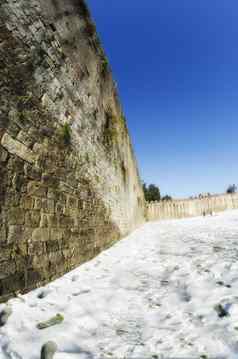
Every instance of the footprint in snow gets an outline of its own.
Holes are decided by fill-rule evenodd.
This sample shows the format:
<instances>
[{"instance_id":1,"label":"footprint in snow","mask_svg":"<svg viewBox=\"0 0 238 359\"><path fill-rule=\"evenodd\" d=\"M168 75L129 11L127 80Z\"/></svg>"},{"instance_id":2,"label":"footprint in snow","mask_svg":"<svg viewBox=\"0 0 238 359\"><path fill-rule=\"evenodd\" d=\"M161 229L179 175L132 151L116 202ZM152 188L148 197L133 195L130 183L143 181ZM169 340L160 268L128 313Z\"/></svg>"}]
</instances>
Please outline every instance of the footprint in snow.
<instances>
[{"instance_id":1,"label":"footprint in snow","mask_svg":"<svg viewBox=\"0 0 238 359\"><path fill-rule=\"evenodd\" d=\"M232 286L230 284L226 284L222 281L217 281L216 284L220 286L223 286L227 288L231 288Z\"/></svg>"},{"instance_id":2,"label":"footprint in snow","mask_svg":"<svg viewBox=\"0 0 238 359\"><path fill-rule=\"evenodd\" d=\"M192 298L190 293L188 291L186 287L182 288L180 288L178 292L179 297L181 301L186 302L190 302Z\"/></svg>"},{"instance_id":3,"label":"footprint in snow","mask_svg":"<svg viewBox=\"0 0 238 359\"><path fill-rule=\"evenodd\" d=\"M101 263L102 262L99 261L95 262L94 267L98 267Z\"/></svg>"}]
</instances>

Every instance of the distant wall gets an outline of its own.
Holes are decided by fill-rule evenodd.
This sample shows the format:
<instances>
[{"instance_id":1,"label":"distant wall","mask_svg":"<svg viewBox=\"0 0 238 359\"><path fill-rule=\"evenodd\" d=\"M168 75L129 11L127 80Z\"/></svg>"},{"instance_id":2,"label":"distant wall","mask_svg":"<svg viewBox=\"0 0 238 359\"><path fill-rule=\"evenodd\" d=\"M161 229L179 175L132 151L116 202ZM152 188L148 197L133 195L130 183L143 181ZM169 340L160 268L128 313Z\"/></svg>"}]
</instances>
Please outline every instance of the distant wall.
<instances>
[{"instance_id":1,"label":"distant wall","mask_svg":"<svg viewBox=\"0 0 238 359\"><path fill-rule=\"evenodd\" d=\"M189 217L201 216L204 214L209 214L212 212L221 212L230 209L238 209L238 194L225 194L223 195L212 196L200 199L166 201L162 202L155 202L147 204L147 219L150 221L168 219L184 218Z\"/></svg>"}]
</instances>

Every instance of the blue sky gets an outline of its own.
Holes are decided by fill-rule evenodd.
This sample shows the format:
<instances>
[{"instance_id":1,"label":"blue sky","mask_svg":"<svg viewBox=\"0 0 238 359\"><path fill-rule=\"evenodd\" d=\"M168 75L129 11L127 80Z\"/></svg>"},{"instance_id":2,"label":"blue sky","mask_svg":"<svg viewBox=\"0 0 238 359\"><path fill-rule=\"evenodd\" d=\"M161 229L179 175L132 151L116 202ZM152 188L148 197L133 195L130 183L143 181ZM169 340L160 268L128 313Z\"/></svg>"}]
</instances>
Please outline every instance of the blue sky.
<instances>
[{"instance_id":1,"label":"blue sky","mask_svg":"<svg viewBox=\"0 0 238 359\"><path fill-rule=\"evenodd\" d=\"M154 183L159 185L163 194L168 193L175 197L185 197L203 192L219 193L224 191L230 183L238 183L238 168L237 164L238 144L237 135L238 129L238 0L128 0L87 0L96 23L98 31L112 68L114 77L118 84L120 95L138 162L141 178L148 183Z\"/></svg>"}]
</instances>

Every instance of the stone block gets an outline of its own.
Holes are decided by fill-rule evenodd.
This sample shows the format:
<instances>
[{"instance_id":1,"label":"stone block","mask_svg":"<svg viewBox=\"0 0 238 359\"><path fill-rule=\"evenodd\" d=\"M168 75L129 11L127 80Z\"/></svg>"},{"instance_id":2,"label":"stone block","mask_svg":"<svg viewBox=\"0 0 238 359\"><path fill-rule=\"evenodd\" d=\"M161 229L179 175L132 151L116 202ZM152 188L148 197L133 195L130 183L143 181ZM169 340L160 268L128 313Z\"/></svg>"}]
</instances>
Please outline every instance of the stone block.
<instances>
[{"instance_id":1,"label":"stone block","mask_svg":"<svg viewBox=\"0 0 238 359\"><path fill-rule=\"evenodd\" d=\"M20 241L17 246L18 252L20 255L24 257L27 256L28 252L28 245L27 241Z\"/></svg>"},{"instance_id":2,"label":"stone block","mask_svg":"<svg viewBox=\"0 0 238 359\"><path fill-rule=\"evenodd\" d=\"M37 271L33 269L28 269L26 273L26 283L27 287L31 287L31 286L36 284L36 283L40 282L41 278L42 280L40 272Z\"/></svg>"},{"instance_id":3,"label":"stone block","mask_svg":"<svg viewBox=\"0 0 238 359\"><path fill-rule=\"evenodd\" d=\"M47 253L50 253L58 251L60 248L59 242L56 240L51 240L46 242L46 247Z\"/></svg>"},{"instance_id":4,"label":"stone block","mask_svg":"<svg viewBox=\"0 0 238 359\"><path fill-rule=\"evenodd\" d=\"M2 224L1 226L0 224L0 245L2 242L6 242L7 238L7 229L5 225L6 224Z\"/></svg>"},{"instance_id":5,"label":"stone block","mask_svg":"<svg viewBox=\"0 0 238 359\"><path fill-rule=\"evenodd\" d=\"M55 211L55 203L54 199L44 199L46 198L42 199L42 209L44 212L53 214Z\"/></svg>"},{"instance_id":6,"label":"stone block","mask_svg":"<svg viewBox=\"0 0 238 359\"><path fill-rule=\"evenodd\" d=\"M57 215L52 214L48 214L42 213L41 216L40 227L45 228L43 227L56 228L59 226L59 216Z\"/></svg>"},{"instance_id":7,"label":"stone block","mask_svg":"<svg viewBox=\"0 0 238 359\"><path fill-rule=\"evenodd\" d=\"M68 185L67 184L67 183L60 181L59 186L59 190L66 193L74 195L74 188Z\"/></svg>"},{"instance_id":8,"label":"stone block","mask_svg":"<svg viewBox=\"0 0 238 359\"><path fill-rule=\"evenodd\" d=\"M19 157L25 161L30 163L34 163L36 161L36 157L35 153L26 147L25 145L18 141L14 139L9 135L6 133L5 133L2 138L1 141L1 145L10 153Z\"/></svg>"},{"instance_id":9,"label":"stone block","mask_svg":"<svg viewBox=\"0 0 238 359\"><path fill-rule=\"evenodd\" d=\"M29 147L33 144L34 140L30 137L29 137L27 133L21 130L18 134L17 136L17 140L22 143L26 146Z\"/></svg>"},{"instance_id":10,"label":"stone block","mask_svg":"<svg viewBox=\"0 0 238 359\"><path fill-rule=\"evenodd\" d=\"M34 199L34 210L41 210L42 206L42 198L36 197Z\"/></svg>"},{"instance_id":11,"label":"stone block","mask_svg":"<svg viewBox=\"0 0 238 359\"><path fill-rule=\"evenodd\" d=\"M59 227L66 228L70 228L74 226L74 223L73 218L67 216L61 215L59 217Z\"/></svg>"},{"instance_id":12,"label":"stone block","mask_svg":"<svg viewBox=\"0 0 238 359\"><path fill-rule=\"evenodd\" d=\"M5 278L0 280L0 296L3 296L11 293L12 294L17 291L22 289L25 288L25 272L17 272L17 273L10 275L9 276Z\"/></svg>"},{"instance_id":13,"label":"stone block","mask_svg":"<svg viewBox=\"0 0 238 359\"><path fill-rule=\"evenodd\" d=\"M41 268L43 268L47 267L48 263L48 259L45 255L43 259L42 256L37 255L33 255L31 259L31 263L32 267L36 270L41 270Z\"/></svg>"},{"instance_id":14,"label":"stone block","mask_svg":"<svg viewBox=\"0 0 238 359\"><path fill-rule=\"evenodd\" d=\"M25 215L25 225L28 227L33 227L31 228L37 227L41 226L40 225L41 216L40 211L36 211L34 210L32 211L27 211Z\"/></svg>"},{"instance_id":15,"label":"stone block","mask_svg":"<svg viewBox=\"0 0 238 359\"><path fill-rule=\"evenodd\" d=\"M62 262L64 258L63 259L63 255L61 251L53 251L55 252L50 252L48 255L48 257L51 263L56 263L54 264L60 263Z\"/></svg>"},{"instance_id":16,"label":"stone block","mask_svg":"<svg viewBox=\"0 0 238 359\"><path fill-rule=\"evenodd\" d=\"M56 187L58 183L57 173L53 175L54 174L48 173L43 173L42 175L42 179L43 183L47 186L54 186ZM51 165L54 166L54 164L48 164L49 167Z\"/></svg>"},{"instance_id":17,"label":"stone block","mask_svg":"<svg viewBox=\"0 0 238 359\"><path fill-rule=\"evenodd\" d=\"M67 207L69 207L71 209L77 209L78 205L78 201L77 198L68 196L67 201Z\"/></svg>"},{"instance_id":18,"label":"stone block","mask_svg":"<svg viewBox=\"0 0 238 359\"><path fill-rule=\"evenodd\" d=\"M22 240L23 226L21 225L9 225L8 230L7 242L10 243L15 243Z\"/></svg>"},{"instance_id":19,"label":"stone block","mask_svg":"<svg viewBox=\"0 0 238 359\"><path fill-rule=\"evenodd\" d=\"M55 206L55 212L58 214L64 214L66 210L66 209L65 205L60 202L57 202Z\"/></svg>"},{"instance_id":20,"label":"stone block","mask_svg":"<svg viewBox=\"0 0 238 359\"><path fill-rule=\"evenodd\" d=\"M41 214L40 225L41 228L45 228L50 227L48 220L48 215L46 214Z\"/></svg>"},{"instance_id":21,"label":"stone block","mask_svg":"<svg viewBox=\"0 0 238 359\"><path fill-rule=\"evenodd\" d=\"M29 242L28 245L28 255L31 256L35 254L41 255L41 254L45 253L46 249L45 243L43 242Z\"/></svg>"},{"instance_id":22,"label":"stone block","mask_svg":"<svg viewBox=\"0 0 238 359\"><path fill-rule=\"evenodd\" d=\"M10 275L15 273L16 269L16 265L14 260L7 260L3 262L0 262L0 280L9 276Z\"/></svg>"},{"instance_id":23,"label":"stone block","mask_svg":"<svg viewBox=\"0 0 238 359\"><path fill-rule=\"evenodd\" d=\"M67 259L71 258L73 254L73 250L71 249L65 249L61 252L63 253L65 259Z\"/></svg>"},{"instance_id":24,"label":"stone block","mask_svg":"<svg viewBox=\"0 0 238 359\"><path fill-rule=\"evenodd\" d=\"M21 201L21 204L24 209L29 210L33 210L34 206L34 198L30 196L24 196Z\"/></svg>"},{"instance_id":25,"label":"stone block","mask_svg":"<svg viewBox=\"0 0 238 359\"><path fill-rule=\"evenodd\" d=\"M19 207L16 207L9 209L8 215L9 217L9 224L12 225L24 225L25 219L24 211Z\"/></svg>"},{"instance_id":26,"label":"stone block","mask_svg":"<svg viewBox=\"0 0 238 359\"><path fill-rule=\"evenodd\" d=\"M36 181L30 181L27 186L27 191L28 195L39 197L46 197L47 195L47 187L43 186L42 185L40 182Z\"/></svg>"},{"instance_id":27,"label":"stone block","mask_svg":"<svg viewBox=\"0 0 238 359\"><path fill-rule=\"evenodd\" d=\"M50 237L50 230L47 228L38 228L34 230L32 234L32 240L35 241L44 242L49 241Z\"/></svg>"},{"instance_id":28,"label":"stone block","mask_svg":"<svg viewBox=\"0 0 238 359\"><path fill-rule=\"evenodd\" d=\"M50 199L55 199L57 196L56 191L52 188L48 188L47 198L48 197Z\"/></svg>"},{"instance_id":29,"label":"stone block","mask_svg":"<svg viewBox=\"0 0 238 359\"><path fill-rule=\"evenodd\" d=\"M14 252L15 248L15 245L11 243L9 244L5 242L6 243L1 244L0 257L0 262L7 260L9 260Z\"/></svg>"},{"instance_id":30,"label":"stone block","mask_svg":"<svg viewBox=\"0 0 238 359\"><path fill-rule=\"evenodd\" d=\"M5 132L5 129L0 127L0 142Z\"/></svg>"},{"instance_id":31,"label":"stone block","mask_svg":"<svg viewBox=\"0 0 238 359\"><path fill-rule=\"evenodd\" d=\"M37 181L38 179L38 182L41 178L41 173L40 169L37 168L31 164L27 163L25 163L24 168L24 173L27 178Z\"/></svg>"},{"instance_id":32,"label":"stone block","mask_svg":"<svg viewBox=\"0 0 238 359\"><path fill-rule=\"evenodd\" d=\"M50 234L50 239L53 241L62 241L64 234L64 230L60 229L52 229L51 227Z\"/></svg>"},{"instance_id":33,"label":"stone block","mask_svg":"<svg viewBox=\"0 0 238 359\"><path fill-rule=\"evenodd\" d=\"M0 162L5 163L7 161L8 157L8 152L4 149L1 147L0 150Z\"/></svg>"}]
</instances>

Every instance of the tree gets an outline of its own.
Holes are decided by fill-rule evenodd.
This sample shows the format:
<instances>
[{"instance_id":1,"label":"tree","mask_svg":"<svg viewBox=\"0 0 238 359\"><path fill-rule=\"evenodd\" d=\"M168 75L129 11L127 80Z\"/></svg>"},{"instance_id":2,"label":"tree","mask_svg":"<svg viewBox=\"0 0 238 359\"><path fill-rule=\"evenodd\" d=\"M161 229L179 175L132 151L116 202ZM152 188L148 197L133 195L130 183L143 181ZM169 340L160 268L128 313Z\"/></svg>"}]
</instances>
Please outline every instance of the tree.
<instances>
[{"instance_id":1,"label":"tree","mask_svg":"<svg viewBox=\"0 0 238 359\"><path fill-rule=\"evenodd\" d=\"M233 185L229 185L229 187L227 189L226 193L228 194L232 194L237 192L237 187L234 183Z\"/></svg>"},{"instance_id":2,"label":"tree","mask_svg":"<svg viewBox=\"0 0 238 359\"><path fill-rule=\"evenodd\" d=\"M160 201L161 199L161 197L159 187L153 184L151 184L147 187L146 183L143 183L143 187L145 198L147 202Z\"/></svg>"},{"instance_id":3,"label":"tree","mask_svg":"<svg viewBox=\"0 0 238 359\"><path fill-rule=\"evenodd\" d=\"M162 201L172 201L172 197L168 195L166 195L162 197Z\"/></svg>"}]
</instances>

